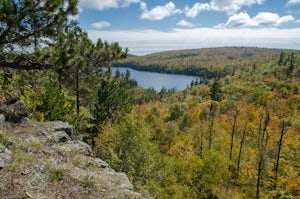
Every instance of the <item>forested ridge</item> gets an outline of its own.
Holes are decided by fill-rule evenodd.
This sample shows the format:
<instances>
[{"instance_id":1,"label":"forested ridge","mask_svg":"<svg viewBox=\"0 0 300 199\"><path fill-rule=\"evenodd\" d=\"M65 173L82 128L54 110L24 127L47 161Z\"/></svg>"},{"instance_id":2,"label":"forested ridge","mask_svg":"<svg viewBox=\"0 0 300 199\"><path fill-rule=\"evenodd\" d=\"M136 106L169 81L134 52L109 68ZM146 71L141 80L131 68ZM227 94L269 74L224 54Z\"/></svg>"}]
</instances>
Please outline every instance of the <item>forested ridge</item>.
<instances>
[{"instance_id":1,"label":"forested ridge","mask_svg":"<svg viewBox=\"0 0 300 199\"><path fill-rule=\"evenodd\" d=\"M138 192L147 198L300 198L300 52L295 50L236 47L213 48L166 52L137 57L128 56L128 50L120 47L118 43L109 43L100 39L94 44L75 21L69 22L68 16L77 13L76 7L77 1L72 0L64 1L43 0L37 1L1 1L0 13L0 51L0 109L16 99L21 99L32 114L32 120L43 121L61 120L71 123L76 129L76 137L88 143L93 149L93 155L108 162L113 169L126 173ZM177 92L163 89L159 92L139 87L131 77L129 72L112 74L111 69L113 65L129 66L141 70L197 75L206 81L191 82L191 86L185 90ZM0 144L7 145L7 139L0 133ZM12 158L12 163L17 164L19 160ZM0 195L5 192L0 188ZM102 67L109 69L104 71Z\"/></svg>"},{"instance_id":2,"label":"forested ridge","mask_svg":"<svg viewBox=\"0 0 300 199\"><path fill-rule=\"evenodd\" d=\"M132 167L126 166L127 173L132 173L132 177L140 188L151 196L154 192L157 198L292 198L299 198L299 172L300 120L299 69L299 51L271 50L274 54L270 54L270 50L252 48L269 58L254 60L249 64L238 65L233 73L221 77L209 79L207 83L194 86L183 91L164 95L159 99L135 107L129 116L119 125L110 127L103 133L104 137L98 136L99 146L110 142L114 134L130 134L132 144L126 145L126 150L115 144L117 154L126 151L127 155L125 159ZM235 49L246 49L251 50L251 48L222 48L215 51L223 51ZM131 155L140 160L132 163ZM231 59L221 65L226 66L230 65ZM241 63L249 61L241 59ZM131 147L134 142L137 146ZM102 147L96 150L103 151ZM131 148L129 155L127 149ZM214 56L218 61L218 55Z\"/></svg>"},{"instance_id":3,"label":"forested ridge","mask_svg":"<svg viewBox=\"0 0 300 199\"><path fill-rule=\"evenodd\" d=\"M163 73L170 73L191 75L200 76L204 78L211 78L223 76L234 73L237 68L246 67L250 65L265 63L266 60L276 59L282 50L278 49L274 49L250 47L220 47L218 48L204 48L200 49L178 50L162 52L141 56L130 56L125 60L114 62L112 66L128 67L139 70L151 71ZM289 49L284 51L290 51Z\"/></svg>"}]
</instances>

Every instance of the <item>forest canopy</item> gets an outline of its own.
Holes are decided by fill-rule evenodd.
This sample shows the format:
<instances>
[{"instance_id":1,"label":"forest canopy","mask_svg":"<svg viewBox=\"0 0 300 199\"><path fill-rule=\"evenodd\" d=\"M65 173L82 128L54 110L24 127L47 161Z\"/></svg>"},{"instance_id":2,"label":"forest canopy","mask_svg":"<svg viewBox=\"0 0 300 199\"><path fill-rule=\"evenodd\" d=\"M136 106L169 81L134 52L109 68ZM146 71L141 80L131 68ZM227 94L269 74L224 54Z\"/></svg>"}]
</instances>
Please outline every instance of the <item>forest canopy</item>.
<instances>
[{"instance_id":1,"label":"forest canopy","mask_svg":"<svg viewBox=\"0 0 300 199\"><path fill-rule=\"evenodd\" d=\"M114 170L125 172L137 190L146 197L155 198L300 198L300 193L300 63L300 52L294 50L236 47L197 49L159 53L138 57L134 56L126 58L129 50L121 48L117 42L111 43L98 39L94 44L76 21L70 21L69 16L77 13L77 0L0 0L0 108L8 106L11 101L22 100L32 114L33 120L41 121L60 120L67 121L76 127L76 138L83 140L92 146L94 155L108 162ZM179 92L162 90L158 93L152 89L142 89L130 76L129 72L122 74L118 71L112 75L111 65L132 67L137 69L169 73L180 73L201 76L203 81L191 83L191 87Z\"/></svg>"}]
</instances>

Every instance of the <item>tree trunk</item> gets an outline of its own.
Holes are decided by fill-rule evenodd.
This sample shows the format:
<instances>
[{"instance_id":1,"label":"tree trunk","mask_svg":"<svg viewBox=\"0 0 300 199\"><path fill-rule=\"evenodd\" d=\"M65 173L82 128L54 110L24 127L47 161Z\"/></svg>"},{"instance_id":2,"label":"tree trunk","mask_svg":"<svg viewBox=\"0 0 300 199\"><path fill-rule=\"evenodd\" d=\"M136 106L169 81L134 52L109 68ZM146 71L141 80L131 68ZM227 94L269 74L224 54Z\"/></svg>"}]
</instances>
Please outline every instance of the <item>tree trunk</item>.
<instances>
[{"instance_id":1,"label":"tree trunk","mask_svg":"<svg viewBox=\"0 0 300 199\"><path fill-rule=\"evenodd\" d=\"M238 158L237 165L237 171L236 176L238 177L240 169L240 165L242 154L242 149L245 138L245 136L247 132L246 127L247 129L247 120L245 123L244 129L242 135L242 137L240 143Z\"/></svg>"},{"instance_id":2,"label":"tree trunk","mask_svg":"<svg viewBox=\"0 0 300 199\"><path fill-rule=\"evenodd\" d=\"M203 156L203 122L201 119L200 137L200 144L199 151L199 155L202 160Z\"/></svg>"},{"instance_id":3,"label":"tree trunk","mask_svg":"<svg viewBox=\"0 0 300 199\"><path fill-rule=\"evenodd\" d=\"M231 136L230 151L229 158L231 162L232 158L232 154L234 141L234 137L236 125L237 120L238 116L238 112L240 111L236 110L234 117L234 120L232 126Z\"/></svg>"},{"instance_id":4,"label":"tree trunk","mask_svg":"<svg viewBox=\"0 0 300 199\"><path fill-rule=\"evenodd\" d=\"M256 195L256 199L259 199L260 195L260 188L262 184L261 182L263 170L264 164L264 160L266 151L266 148L268 141L267 129L269 124L270 118L268 110L266 110L264 124L262 133L261 138L261 140L259 140L258 157L258 163L257 176ZM260 123L259 129L261 129L261 125ZM259 132L259 136L261 133L262 132ZM261 119L260 122L261 124Z\"/></svg>"},{"instance_id":5,"label":"tree trunk","mask_svg":"<svg viewBox=\"0 0 300 199\"><path fill-rule=\"evenodd\" d=\"M58 79L59 89L62 90L62 70L57 70L56 72L58 75Z\"/></svg>"},{"instance_id":6,"label":"tree trunk","mask_svg":"<svg viewBox=\"0 0 300 199\"><path fill-rule=\"evenodd\" d=\"M200 157L202 160L203 156L203 133L201 130L200 137Z\"/></svg>"},{"instance_id":7,"label":"tree trunk","mask_svg":"<svg viewBox=\"0 0 300 199\"><path fill-rule=\"evenodd\" d=\"M277 185L278 175L278 171L279 165L280 155L283 139L285 129L286 125L287 124L283 121L282 120L281 127L281 131L280 138L278 144L278 149L276 162L275 169L275 178L274 187L276 190Z\"/></svg>"},{"instance_id":8,"label":"tree trunk","mask_svg":"<svg viewBox=\"0 0 300 199\"><path fill-rule=\"evenodd\" d=\"M262 171L263 165L263 152L261 152L261 155L260 153L259 158L258 171L257 178L256 193L256 199L259 199L260 192L261 180Z\"/></svg>"},{"instance_id":9,"label":"tree trunk","mask_svg":"<svg viewBox=\"0 0 300 199\"><path fill-rule=\"evenodd\" d=\"M212 136L213 132L214 120L216 109L216 105L213 104L213 102L211 102L210 111L210 119L209 134L209 144L208 148L209 150L211 149L213 134Z\"/></svg>"},{"instance_id":10,"label":"tree trunk","mask_svg":"<svg viewBox=\"0 0 300 199\"><path fill-rule=\"evenodd\" d=\"M80 98L79 93L79 70L77 65L76 72L76 110L77 116L79 116L80 110L80 101L79 96Z\"/></svg>"}]
</instances>

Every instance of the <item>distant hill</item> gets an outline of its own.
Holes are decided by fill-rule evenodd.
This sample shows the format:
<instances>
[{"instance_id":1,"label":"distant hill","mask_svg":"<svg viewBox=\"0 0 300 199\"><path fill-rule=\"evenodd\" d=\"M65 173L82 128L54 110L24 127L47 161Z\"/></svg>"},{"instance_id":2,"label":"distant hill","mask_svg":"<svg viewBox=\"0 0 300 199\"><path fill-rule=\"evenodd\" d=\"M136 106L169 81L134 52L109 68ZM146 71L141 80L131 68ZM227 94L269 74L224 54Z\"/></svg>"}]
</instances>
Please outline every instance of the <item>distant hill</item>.
<instances>
[{"instance_id":1,"label":"distant hill","mask_svg":"<svg viewBox=\"0 0 300 199\"><path fill-rule=\"evenodd\" d=\"M117 62L112 66L128 67L140 70L151 71L163 73L169 73L193 75L209 78L217 76L223 76L232 73L236 70L266 63L279 58L281 51L293 51L291 50L274 49L250 47L222 47L218 48L206 48L200 49L178 50L155 53L143 56L130 56L125 60L121 62Z\"/></svg>"}]
</instances>

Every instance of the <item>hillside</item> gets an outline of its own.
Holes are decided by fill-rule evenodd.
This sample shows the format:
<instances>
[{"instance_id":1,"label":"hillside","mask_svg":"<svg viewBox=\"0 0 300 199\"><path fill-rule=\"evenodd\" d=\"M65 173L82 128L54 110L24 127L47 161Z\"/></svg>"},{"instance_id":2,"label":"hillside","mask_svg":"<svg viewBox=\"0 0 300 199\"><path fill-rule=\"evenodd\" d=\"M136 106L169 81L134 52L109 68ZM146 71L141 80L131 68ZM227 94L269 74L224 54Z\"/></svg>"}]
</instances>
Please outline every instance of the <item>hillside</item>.
<instances>
[{"instance_id":1,"label":"hillside","mask_svg":"<svg viewBox=\"0 0 300 199\"><path fill-rule=\"evenodd\" d=\"M70 125L59 121L43 123L29 121L29 122L17 124L7 123L0 124L0 198L45 198L49 199L54 198L92 198L137 198L141 198L140 194L134 192L132 186L125 173L118 173L111 169L109 165L101 159L92 157L92 150L87 144L73 139L68 134L74 131Z\"/></svg>"},{"instance_id":2,"label":"hillside","mask_svg":"<svg viewBox=\"0 0 300 199\"><path fill-rule=\"evenodd\" d=\"M52 70L35 70L31 71L11 70L10 77L2 70L0 78L1 84L0 105L5 107L19 99L25 103L34 121L24 119L29 116L24 110L22 103L17 103L6 110L0 107L0 121L4 121L1 113L12 122L26 122L19 124L5 123L1 125L1 175L6 180L1 183L1 195L8 196L53 197L53 193L70 198L82 197L87 192L92 199L100 195L104 197L142 197L132 190L129 180L138 192L145 198L228 198L236 199L284 197L294 199L300 197L300 158L300 55L300 51L252 48L217 48L200 50L207 61L186 61L191 65L196 67L203 63L212 69L198 69L209 71L205 81L192 84L189 88L179 92L163 90L159 92L138 87L131 79L129 73L124 74L99 71L94 66L78 73L71 68L64 71L63 81L59 82L59 73ZM82 141L71 140L64 132L51 130L52 121L58 120L68 122L76 127L76 137ZM183 55L181 51L172 51L162 63L170 62L184 68L184 60L191 58L201 59L195 54ZM151 57L147 62L150 66L160 62ZM111 179L106 177L113 173L118 177ZM130 57L128 59L140 59L144 57ZM81 154L72 150L86 151ZM114 171L126 173L127 177ZM164 53L153 54L161 57ZM96 158L90 157L91 151ZM36 180L43 182L37 185ZM50 192L58 187L58 191ZM75 188L80 191L74 193ZM47 121L51 123L39 123Z\"/></svg>"},{"instance_id":3,"label":"hillside","mask_svg":"<svg viewBox=\"0 0 300 199\"><path fill-rule=\"evenodd\" d=\"M99 38L95 41L90 38L88 32L81 28L76 20L70 22L70 16L78 15L78 0L57 1L43 0L11 0L2 2L0 9L0 198L33 198L37 199L72 198L92 198L211 199L300 199L300 51L293 50L240 47L208 48L164 52L143 56L133 56L117 42L103 41ZM200 76L187 89L180 91L161 89L160 93L152 89L140 88L127 70L124 75L119 72L112 73L112 64L122 66L165 73L177 73ZM284 31L285 36L277 33L273 45L270 37L270 47L289 39L289 31ZM143 1L144 12L161 10L162 6L149 9ZM115 1L124 10L122 5L132 1ZM276 21L289 21L283 16Z\"/></svg>"},{"instance_id":4,"label":"hillside","mask_svg":"<svg viewBox=\"0 0 300 199\"><path fill-rule=\"evenodd\" d=\"M206 65L219 64L218 68L223 70L231 64L236 64L236 70L223 76L209 79L206 83L193 86L181 92L167 93L159 93L158 97L135 106L131 113L122 119L119 124L105 127L103 131L98 135L96 143L96 152L104 157L114 157L118 150L114 150L121 142L115 136L119 136L131 146L126 148L126 156L118 156L131 166L124 168L130 175L135 185L143 194L157 198L233 198L238 199L245 198L290 198L295 199L300 197L300 155L300 51L260 49L252 48L257 54L244 58L240 57L242 50L247 48L222 48L220 49L205 49L211 52L218 52L212 60L207 60ZM182 50L134 58L136 60L154 64L161 62L166 64L168 59L154 59L154 56L167 58L167 54L177 53ZM228 60L229 55L234 57L238 55L238 59ZM179 63L188 58L176 58ZM191 66L199 63L191 61ZM220 51L226 55L220 57ZM190 59L197 57L190 54ZM107 147L111 153L106 154Z\"/></svg>"},{"instance_id":5,"label":"hillside","mask_svg":"<svg viewBox=\"0 0 300 199\"><path fill-rule=\"evenodd\" d=\"M155 53L143 56L128 57L126 60L117 62L112 66L130 67L138 70L153 71L163 73L171 73L193 75L209 78L233 73L239 69L251 67L254 65L260 65L278 58L282 51L290 52L291 50L272 49L251 47L225 47L221 48L207 48L199 49L179 50Z\"/></svg>"}]
</instances>

